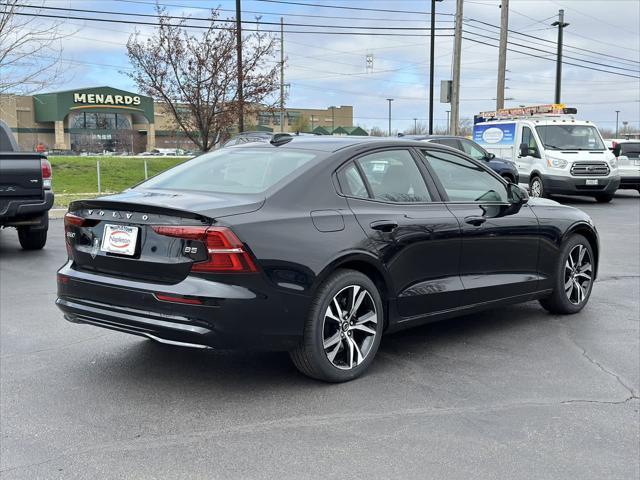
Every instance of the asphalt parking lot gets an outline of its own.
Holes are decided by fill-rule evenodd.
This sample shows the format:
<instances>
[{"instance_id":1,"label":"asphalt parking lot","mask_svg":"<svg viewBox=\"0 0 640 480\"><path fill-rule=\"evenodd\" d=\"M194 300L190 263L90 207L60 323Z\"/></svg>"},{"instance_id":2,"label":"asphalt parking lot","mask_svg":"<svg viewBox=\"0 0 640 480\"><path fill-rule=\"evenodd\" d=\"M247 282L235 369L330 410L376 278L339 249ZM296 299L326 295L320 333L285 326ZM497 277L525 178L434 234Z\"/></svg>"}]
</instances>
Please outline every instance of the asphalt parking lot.
<instances>
[{"instance_id":1,"label":"asphalt parking lot","mask_svg":"<svg viewBox=\"0 0 640 480\"><path fill-rule=\"evenodd\" d=\"M285 354L207 352L161 346L142 338L66 322L55 306L55 272L66 257L61 220L52 221L48 246L41 252L21 252L14 229L0 232L0 475L3 479L70 478L485 478L622 479L639 478L640 374L640 198L636 192L623 192L605 206L586 199L564 197L559 200L591 213L600 232L602 252L599 277L587 308L571 317L551 316L535 302L487 312L414 329L384 338L378 357L367 375L348 384L330 385L309 380L297 372Z\"/></svg>"}]
</instances>

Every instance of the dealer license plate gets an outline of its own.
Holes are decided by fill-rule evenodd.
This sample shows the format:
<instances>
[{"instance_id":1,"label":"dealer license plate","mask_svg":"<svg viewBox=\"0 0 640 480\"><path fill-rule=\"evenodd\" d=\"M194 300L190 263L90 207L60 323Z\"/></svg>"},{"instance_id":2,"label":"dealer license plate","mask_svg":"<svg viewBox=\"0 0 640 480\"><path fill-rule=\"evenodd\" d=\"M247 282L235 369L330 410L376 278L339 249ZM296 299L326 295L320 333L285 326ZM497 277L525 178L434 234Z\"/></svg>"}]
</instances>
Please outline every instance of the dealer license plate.
<instances>
[{"instance_id":1,"label":"dealer license plate","mask_svg":"<svg viewBox=\"0 0 640 480\"><path fill-rule=\"evenodd\" d=\"M106 224L104 230L101 248L102 251L124 255L132 256L135 252L139 227L134 227L123 225Z\"/></svg>"},{"instance_id":2,"label":"dealer license plate","mask_svg":"<svg viewBox=\"0 0 640 480\"><path fill-rule=\"evenodd\" d=\"M586 179L586 185L598 185L598 179Z\"/></svg>"}]
</instances>

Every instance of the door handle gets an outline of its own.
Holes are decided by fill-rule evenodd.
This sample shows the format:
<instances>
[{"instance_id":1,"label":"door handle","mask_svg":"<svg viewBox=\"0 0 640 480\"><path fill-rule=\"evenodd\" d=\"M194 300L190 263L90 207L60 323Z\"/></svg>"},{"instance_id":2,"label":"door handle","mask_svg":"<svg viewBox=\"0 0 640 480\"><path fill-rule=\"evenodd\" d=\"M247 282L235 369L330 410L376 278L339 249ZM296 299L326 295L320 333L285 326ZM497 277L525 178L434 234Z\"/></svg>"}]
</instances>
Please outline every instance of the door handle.
<instances>
[{"instance_id":1,"label":"door handle","mask_svg":"<svg viewBox=\"0 0 640 480\"><path fill-rule=\"evenodd\" d=\"M466 223L475 226L479 226L486 222L486 217L482 216L469 216L464 218L465 222Z\"/></svg>"},{"instance_id":2,"label":"door handle","mask_svg":"<svg viewBox=\"0 0 640 480\"><path fill-rule=\"evenodd\" d=\"M390 232L398 227L398 223L394 221L390 220L381 220L375 221L370 223L370 227L374 230L385 232Z\"/></svg>"}]
</instances>

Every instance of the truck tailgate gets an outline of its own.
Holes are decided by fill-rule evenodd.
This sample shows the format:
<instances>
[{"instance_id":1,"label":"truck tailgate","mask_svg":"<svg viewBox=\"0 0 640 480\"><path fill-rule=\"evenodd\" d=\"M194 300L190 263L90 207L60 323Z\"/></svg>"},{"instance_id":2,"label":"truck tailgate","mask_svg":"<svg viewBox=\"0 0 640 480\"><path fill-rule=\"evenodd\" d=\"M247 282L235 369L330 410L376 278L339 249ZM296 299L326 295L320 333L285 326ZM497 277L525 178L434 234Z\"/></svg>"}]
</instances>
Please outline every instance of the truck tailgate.
<instances>
[{"instance_id":1,"label":"truck tailgate","mask_svg":"<svg viewBox=\"0 0 640 480\"><path fill-rule=\"evenodd\" d=\"M43 194L43 189L41 159L45 158L43 155L34 153L10 152L0 153L0 198L7 199L14 197L31 198L40 198Z\"/></svg>"}]
</instances>

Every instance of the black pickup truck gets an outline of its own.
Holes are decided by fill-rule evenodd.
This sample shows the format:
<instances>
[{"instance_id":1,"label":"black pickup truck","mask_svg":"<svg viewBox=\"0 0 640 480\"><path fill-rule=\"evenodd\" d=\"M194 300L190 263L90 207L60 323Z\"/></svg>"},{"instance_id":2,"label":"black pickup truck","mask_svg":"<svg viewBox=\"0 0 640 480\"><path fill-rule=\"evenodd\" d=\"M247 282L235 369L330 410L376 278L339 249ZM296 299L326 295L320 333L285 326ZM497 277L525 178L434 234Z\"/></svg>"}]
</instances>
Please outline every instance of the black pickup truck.
<instances>
[{"instance_id":1,"label":"black pickup truck","mask_svg":"<svg viewBox=\"0 0 640 480\"><path fill-rule=\"evenodd\" d=\"M11 131L5 123L0 121L0 228L11 227L17 228L20 244L24 250L42 249L46 243L48 227L48 211L53 205L54 195L51 187L52 175L51 166L44 154L38 153L20 152Z\"/></svg>"}]
</instances>

